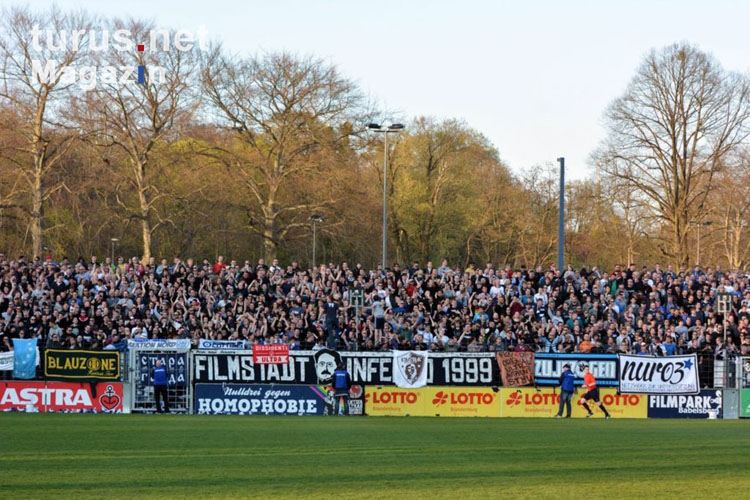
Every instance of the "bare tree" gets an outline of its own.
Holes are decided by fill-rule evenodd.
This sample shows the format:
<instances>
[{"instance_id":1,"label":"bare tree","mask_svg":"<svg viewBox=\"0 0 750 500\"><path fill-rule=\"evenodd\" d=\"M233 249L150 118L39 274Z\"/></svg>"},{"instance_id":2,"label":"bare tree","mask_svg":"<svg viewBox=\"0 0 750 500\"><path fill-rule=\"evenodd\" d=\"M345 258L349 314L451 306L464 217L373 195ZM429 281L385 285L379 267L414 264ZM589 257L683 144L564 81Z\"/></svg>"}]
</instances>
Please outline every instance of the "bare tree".
<instances>
[{"instance_id":1,"label":"bare tree","mask_svg":"<svg viewBox=\"0 0 750 500\"><path fill-rule=\"evenodd\" d=\"M699 218L707 197L716 182L716 176L724 164L723 159L747 139L750 113L750 85L747 77L725 72L712 57L687 44L676 44L648 55L637 71L624 95L614 101L606 112L608 135L604 145L596 155L602 162L604 173L629 181L640 194L648 199L653 213L668 229L667 252L681 264L688 264L687 238L690 220Z\"/></svg>"},{"instance_id":2,"label":"bare tree","mask_svg":"<svg viewBox=\"0 0 750 500\"><path fill-rule=\"evenodd\" d=\"M731 270L743 270L750 260L750 249L747 244L748 238L748 228L750 224L750 191L744 188L750 181L750 149L743 149L737 156L733 156L727 163L726 171L722 172L719 186L711 195L708 202L713 209L715 218L713 226L717 228L724 252Z\"/></svg>"},{"instance_id":3,"label":"bare tree","mask_svg":"<svg viewBox=\"0 0 750 500\"><path fill-rule=\"evenodd\" d=\"M278 245L285 240L291 229L309 227L309 216L315 213L326 213L335 203L334 172L345 160L349 139L364 127L363 98L356 86L341 76L335 67L314 58L300 58L284 53L272 54L241 60L228 57L217 48L206 61L203 72L204 93L210 101L216 121L233 132L233 141L209 152L241 178L248 195L248 213L251 230L262 236L264 244L264 257L270 259L276 255Z\"/></svg>"},{"instance_id":4,"label":"bare tree","mask_svg":"<svg viewBox=\"0 0 750 500\"><path fill-rule=\"evenodd\" d=\"M63 187L63 181L52 181L50 174L60 164L73 141L79 137L79 132L67 119L66 109L77 88L73 78L76 65L87 59L88 34L92 22L82 14L64 13L55 8L45 13L35 13L27 9L14 8L2 11L0 26L0 105L12 108L18 119L12 121L18 127L8 131L23 136L19 146L4 151L5 157L18 168L19 177L23 179L23 188L15 190L15 195L5 203L19 208L27 215L33 255L40 256L43 250L45 204L54 193Z\"/></svg>"},{"instance_id":5,"label":"bare tree","mask_svg":"<svg viewBox=\"0 0 750 500\"><path fill-rule=\"evenodd\" d=\"M132 41L156 41L152 44L143 43L142 51L133 46L131 50L112 50L105 53L100 64L118 68L142 68L143 83L138 83L134 74L129 82L101 82L81 100L78 115L87 128L93 131L93 143L105 149L101 153L114 169L118 153L123 157L127 174L115 177L119 181L114 191L115 202L121 209L124 222L137 221L141 229L143 261L151 258L153 233L161 226L171 222L170 216L159 209L158 201L169 195L169 188L159 184L158 164L154 156L158 147L178 137L179 129L188 124L199 104L199 79L193 76L198 72L197 46L177 48L175 32L171 30L157 30L151 22L132 20L127 21L115 20L112 24L112 30L128 30Z\"/></svg>"}]
</instances>

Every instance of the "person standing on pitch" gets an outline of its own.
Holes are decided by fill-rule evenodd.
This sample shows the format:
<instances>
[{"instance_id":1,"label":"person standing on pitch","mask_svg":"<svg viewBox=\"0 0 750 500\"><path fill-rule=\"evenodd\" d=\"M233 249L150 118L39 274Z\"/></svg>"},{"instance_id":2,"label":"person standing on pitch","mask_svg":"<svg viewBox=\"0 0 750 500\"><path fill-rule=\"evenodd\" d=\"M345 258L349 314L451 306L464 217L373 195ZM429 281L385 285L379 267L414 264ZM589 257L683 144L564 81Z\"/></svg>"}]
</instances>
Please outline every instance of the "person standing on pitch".
<instances>
[{"instance_id":1,"label":"person standing on pitch","mask_svg":"<svg viewBox=\"0 0 750 500\"><path fill-rule=\"evenodd\" d=\"M563 364L563 371L560 376L559 383L561 387L560 399L558 412L554 418L562 418L563 411L564 407L567 411L566 418L571 418L571 402L575 389L574 381L575 377L570 368L570 364Z\"/></svg>"},{"instance_id":2,"label":"person standing on pitch","mask_svg":"<svg viewBox=\"0 0 750 500\"><path fill-rule=\"evenodd\" d=\"M348 415L348 407L349 391L351 387L351 378L343 363L339 363L334 375L333 382L334 396L337 406L335 414L340 415Z\"/></svg>"},{"instance_id":3,"label":"person standing on pitch","mask_svg":"<svg viewBox=\"0 0 750 500\"><path fill-rule=\"evenodd\" d=\"M155 366L152 370L151 380L154 387L156 410L157 413L170 413L168 401L168 377L166 368L164 367L161 359L156 359ZM161 400L164 404L164 409L162 410Z\"/></svg>"},{"instance_id":4,"label":"person standing on pitch","mask_svg":"<svg viewBox=\"0 0 750 500\"><path fill-rule=\"evenodd\" d=\"M606 419L610 419L610 414L600 400L599 393L595 377L590 371L588 365L583 365L584 379L584 386L587 392L582 396L581 403L588 413L586 417L587 418L593 417L593 413L587 404L587 401L594 401L604 413Z\"/></svg>"}]
</instances>

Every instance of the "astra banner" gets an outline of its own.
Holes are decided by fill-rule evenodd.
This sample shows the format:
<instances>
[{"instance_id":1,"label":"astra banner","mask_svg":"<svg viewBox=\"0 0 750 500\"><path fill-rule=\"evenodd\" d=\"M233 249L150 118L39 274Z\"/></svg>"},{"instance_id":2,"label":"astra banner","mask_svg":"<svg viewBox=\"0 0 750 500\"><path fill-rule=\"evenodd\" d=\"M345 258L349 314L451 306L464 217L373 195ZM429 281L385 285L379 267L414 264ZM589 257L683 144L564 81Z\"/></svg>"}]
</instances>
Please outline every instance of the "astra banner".
<instances>
[{"instance_id":1,"label":"astra banner","mask_svg":"<svg viewBox=\"0 0 750 500\"><path fill-rule=\"evenodd\" d=\"M117 382L99 383L86 383L28 381L30 382L0 382L0 411L50 412L71 413L121 413L123 409L123 392L122 383Z\"/></svg>"},{"instance_id":2,"label":"astra banner","mask_svg":"<svg viewBox=\"0 0 750 500\"><path fill-rule=\"evenodd\" d=\"M343 362L350 374L354 384L371 385L395 385L400 376L410 377L418 372L425 377L427 385L478 386L490 386L499 384L499 370L492 354L486 353L433 353L417 360L409 358L402 361L391 352L343 352L325 349L317 351L292 351L288 364L256 364L253 360L253 354L248 351L203 352L199 351L193 353L193 380L197 383L239 383L303 385L316 384L330 384L338 362ZM397 354L411 354L407 351L397 351ZM394 359L401 365L394 366ZM404 370L397 375L396 370Z\"/></svg>"},{"instance_id":3,"label":"astra banner","mask_svg":"<svg viewBox=\"0 0 750 500\"><path fill-rule=\"evenodd\" d=\"M697 356L694 354L683 356L653 357L626 355L619 355L619 393L655 394L700 394L699 377L697 367Z\"/></svg>"}]
</instances>

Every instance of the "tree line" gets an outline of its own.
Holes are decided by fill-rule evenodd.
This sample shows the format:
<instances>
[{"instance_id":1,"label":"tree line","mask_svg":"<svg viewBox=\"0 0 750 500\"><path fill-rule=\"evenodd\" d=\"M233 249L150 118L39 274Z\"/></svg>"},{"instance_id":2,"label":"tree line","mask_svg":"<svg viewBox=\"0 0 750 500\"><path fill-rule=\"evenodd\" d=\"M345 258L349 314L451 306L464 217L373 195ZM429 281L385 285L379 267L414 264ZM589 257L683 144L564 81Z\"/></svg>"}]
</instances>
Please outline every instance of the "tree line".
<instances>
[{"instance_id":1,"label":"tree line","mask_svg":"<svg viewBox=\"0 0 750 500\"><path fill-rule=\"evenodd\" d=\"M448 261L459 265L488 262L516 266L555 262L558 208L557 168L552 164L532 166L515 176L487 138L462 120L387 116L332 64L315 57L276 52L238 56L213 43L203 50L92 50L100 33L128 32L133 40L146 40L157 28L152 21L107 19L53 9L42 12L15 7L3 11L0 33L1 82L0 105L0 248L12 255L43 256L136 255L142 258L178 256L297 260L310 265L313 253L313 224L318 261L355 261L372 268L380 259L384 177L387 173L389 262ZM623 262L722 263L733 269L748 266L747 226L750 197L742 187L748 179L749 77L725 71L714 58L688 43L681 43L647 54L625 91L604 112L608 135L590 157L598 175L566 186L566 261L577 266ZM147 68L143 83L124 82L103 68ZM396 134L375 134L366 125L400 120L407 126ZM62 36L79 30L75 44Z\"/></svg>"}]
</instances>

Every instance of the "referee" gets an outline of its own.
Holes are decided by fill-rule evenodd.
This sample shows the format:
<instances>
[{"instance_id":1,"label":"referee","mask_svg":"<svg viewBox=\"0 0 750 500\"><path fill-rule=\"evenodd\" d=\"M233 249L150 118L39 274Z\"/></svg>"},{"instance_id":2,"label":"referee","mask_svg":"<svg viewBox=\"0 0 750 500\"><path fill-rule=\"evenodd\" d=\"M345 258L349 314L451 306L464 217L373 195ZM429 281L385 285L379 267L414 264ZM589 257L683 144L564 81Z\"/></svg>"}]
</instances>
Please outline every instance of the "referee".
<instances>
[{"instance_id":1,"label":"referee","mask_svg":"<svg viewBox=\"0 0 750 500\"><path fill-rule=\"evenodd\" d=\"M594 401L604 413L606 419L610 419L610 414L600 400L599 392L594 375L590 372L588 364L583 365L584 379L584 386L587 392L582 396L581 403L588 413L586 417L587 418L593 417L593 413L587 404L587 401Z\"/></svg>"}]
</instances>

